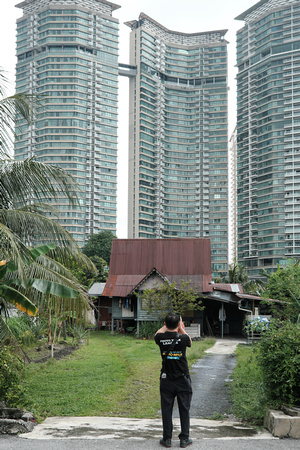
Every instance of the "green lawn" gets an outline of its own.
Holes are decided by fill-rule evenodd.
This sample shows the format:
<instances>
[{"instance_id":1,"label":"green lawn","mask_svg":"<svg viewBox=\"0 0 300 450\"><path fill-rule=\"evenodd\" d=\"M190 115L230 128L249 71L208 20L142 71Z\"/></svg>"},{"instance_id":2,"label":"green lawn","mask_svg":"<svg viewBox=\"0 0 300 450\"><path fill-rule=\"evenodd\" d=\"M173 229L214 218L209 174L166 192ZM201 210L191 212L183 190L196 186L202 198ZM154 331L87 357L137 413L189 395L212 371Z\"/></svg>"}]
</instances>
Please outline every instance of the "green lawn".
<instances>
[{"instance_id":1,"label":"green lawn","mask_svg":"<svg viewBox=\"0 0 300 450\"><path fill-rule=\"evenodd\" d=\"M24 382L28 402L25 406L39 417L56 416L114 416L144 418L156 418L160 407L159 390L159 375L161 364L159 350L153 340L138 340L131 336L118 335L113 336L107 331L91 333L88 347L84 346L66 358L58 361L52 360L42 364L31 364L26 367ZM202 356L204 351L213 345L214 339L206 339L193 342L192 348L186 351L190 366Z\"/></svg>"}]
</instances>

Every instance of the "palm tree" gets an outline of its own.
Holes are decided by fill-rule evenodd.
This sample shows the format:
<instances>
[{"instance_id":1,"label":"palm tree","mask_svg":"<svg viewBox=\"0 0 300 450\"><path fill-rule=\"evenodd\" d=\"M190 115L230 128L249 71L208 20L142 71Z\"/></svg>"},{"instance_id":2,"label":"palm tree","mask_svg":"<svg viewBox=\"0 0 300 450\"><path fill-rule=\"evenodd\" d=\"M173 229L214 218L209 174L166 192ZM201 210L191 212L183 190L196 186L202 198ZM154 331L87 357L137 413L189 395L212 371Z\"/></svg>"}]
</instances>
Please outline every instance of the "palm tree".
<instances>
[{"instance_id":1,"label":"palm tree","mask_svg":"<svg viewBox=\"0 0 300 450\"><path fill-rule=\"evenodd\" d=\"M44 212L55 212L55 208L44 202L45 198L55 199L62 195L66 196L72 204L78 204L77 192L79 187L72 176L59 167L41 163L32 158L21 161L16 161L9 156L12 140L11 135L13 128L15 115L20 114L26 121L30 120L30 108L31 97L23 94L18 94L0 100L0 259L3 263L1 275L0 305L5 306L5 301L12 301L11 294L13 289L19 292L14 295L19 300L14 303L20 308L35 315L35 306L31 304L33 300L38 303L41 299L41 293L57 298L64 292L66 297L74 297L73 292L77 292L76 299L77 305L84 305L85 309L88 304L87 292L76 280L72 273L63 265L67 265L71 255L91 270L95 271L95 266L82 252L72 237L58 223L46 216ZM5 81L4 72L0 70L0 96L3 96L4 89L1 83ZM39 242L45 243L45 247L33 248L33 244ZM8 283L11 289L7 289Z\"/></svg>"},{"instance_id":2,"label":"palm tree","mask_svg":"<svg viewBox=\"0 0 300 450\"><path fill-rule=\"evenodd\" d=\"M83 257L79 247L70 235L55 221L44 215L46 211L54 213L56 209L43 202L45 197L54 199L62 194L66 195L71 203L76 203L78 199L75 193L78 189L75 180L61 168L41 163L31 158L20 162L8 158L0 160L0 259L6 259L7 253L21 271L25 261L32 258L28 254L28 247L36 243L53 243L60 248L66 248L77 257Z\"/></svg>"},{"instance_id":3,"label":"palm tree","mask_svg":"<svg viewBox=\"0 0 300 450\"><path fill-rule=\"evenodd\" d=\"M223 277L216 282L220 282L234 284L241 284L245 293L255 295L259 295L263 292L264 282L260 279L249 279L247 268L237 262L236 258L234 258L233 263L229 265L228 275Z\"/></svg>"}]
</instances>

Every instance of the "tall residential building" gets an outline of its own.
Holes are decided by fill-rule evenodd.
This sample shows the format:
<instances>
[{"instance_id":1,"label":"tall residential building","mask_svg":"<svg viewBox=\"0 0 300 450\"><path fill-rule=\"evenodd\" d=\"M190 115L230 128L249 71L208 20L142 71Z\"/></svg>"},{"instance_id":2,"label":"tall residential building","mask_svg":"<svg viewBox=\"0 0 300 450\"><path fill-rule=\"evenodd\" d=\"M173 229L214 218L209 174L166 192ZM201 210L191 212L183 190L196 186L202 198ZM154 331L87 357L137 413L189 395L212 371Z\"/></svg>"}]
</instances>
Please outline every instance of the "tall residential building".
<instances>
[{"instance_id":1,"label":"tall residential building","mask_svg":"<svg viewBox=\"0 0 300 450\"><path fill-rule=\"evenodd\" d=\"M230 138L229 145L228 155L229 161L228 167L229 191L229 252L229 262L231 263L235 260L237 260L237 199L237 133L236 126Z\"/></svg>"},{"instance_id":2,"label":"tall residential building","mask_svg":"<svg viewBox=\"0 0 300 450\"><path fill-rule=\"evenodd\" d=\"M265 0L257 3L236 18L245 22L244 26L237 34L237 57L238 73L237 77L238 113L237 121L238 225L238 261L247 267L250 275L258 276L263 268L275 271L277 264L285 264L287 258L300 258L300 77L300 0Z\"/></svg>"},{"instance_id":3,"label":"tall residential building","mask_svg":"<svg viewBox=\"0 0 300 450\"><path fill-rule=\"evenodd\" d=\"M131 28L130 41L130 64L137 67L137 76L130 79L129 174L128 238L139 238L210 237L213 276L227 271L228 253L228 199L227 154L227 43L224 38L227 30L193 33L183 33L169 30L141 12L139 19L126 23Z\"/></svg>"},{"instance_id":4,"label":"tall residential building","mask_svg":"<svg viewBox=\"0 0 300 450\"><path fill-rule=\"evenodd\" d=\"M17 92L25 92L39 95L39 102L34 112L32 124L28 126L19 119L17 123L18 137L15 146L15 158L20 159L35 156L38 161L55 164L69 171L77 180L81 189L79 193L81 207L70 207L66 198L62 198L54 205L59 211L59 222L82 246L87 235L105 230L116 232L117 162L117 108L118 86L118 20L112 17L112 12L120 6L104 0L25 0L16 6L23 9L23 16L17 22L17 51L16 84Z\"/></svg>"}]
</instances>

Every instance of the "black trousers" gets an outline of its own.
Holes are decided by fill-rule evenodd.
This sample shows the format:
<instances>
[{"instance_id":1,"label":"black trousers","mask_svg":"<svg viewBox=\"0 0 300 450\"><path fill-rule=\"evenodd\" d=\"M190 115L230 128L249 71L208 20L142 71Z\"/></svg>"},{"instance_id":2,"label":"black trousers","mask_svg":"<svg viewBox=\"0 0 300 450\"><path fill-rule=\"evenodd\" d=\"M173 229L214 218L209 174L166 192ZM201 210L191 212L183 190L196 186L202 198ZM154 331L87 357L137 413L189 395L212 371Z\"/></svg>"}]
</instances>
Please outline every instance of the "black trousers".
<instances>
[{"instance_id":1,"label":"black trousers","mask_svg":"<svg viewBox=\"0 0 300 450\"><path fill-rule=\"evenodd\" d=\"M173 408L175 397L177 397L178 408L180 417L181 431L179 435L179 439L186 439L189 437L190 419L189 413L192 395L191 381L189 376L182 376L176 379L166 378L161 378L160 383L161 406L163 427L163 439L171 439L172 437L173 426L172 417Z\"/></svg>"}]
</instances>

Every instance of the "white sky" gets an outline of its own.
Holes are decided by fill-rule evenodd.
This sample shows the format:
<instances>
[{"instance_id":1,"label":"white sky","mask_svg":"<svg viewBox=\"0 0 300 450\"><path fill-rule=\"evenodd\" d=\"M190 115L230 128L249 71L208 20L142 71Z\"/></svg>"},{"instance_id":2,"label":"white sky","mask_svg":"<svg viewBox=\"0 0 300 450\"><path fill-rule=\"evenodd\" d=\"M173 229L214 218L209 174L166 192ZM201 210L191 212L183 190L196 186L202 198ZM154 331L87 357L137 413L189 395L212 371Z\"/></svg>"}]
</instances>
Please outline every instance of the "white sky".
<instances>
[{"instance_id":1,"label":"white sky","mask_svg":"<svg viewBox=\"0 0 300 450\"><path fill-rule=\"evenodd\" d=\"M112 14L120 21L120 44L119 63L129 63L129 39L130 29L123 23L128 21L138 19L139 14L143 12L170 30L190 33L217 30L228 29L225 39L229 42L228 48L229 62L229 138L235 126L236 99L235 74L235 49L236 31L243 26L243 22L234 20L234 18L255 4L259 0L143 0L117 0L112 2L122 6ZM118 209L117 232L118 238L127 238L127 193L128 115L128 79L120 76L119 119L119 142ZM22 0L0 0L0 66L7 72L7 76L12 82L12 94L14 90L15 68L16 60L15 56L16 26L16 19L22 16L22 10L14 7Z\"/></svg>"}]
</instances>

